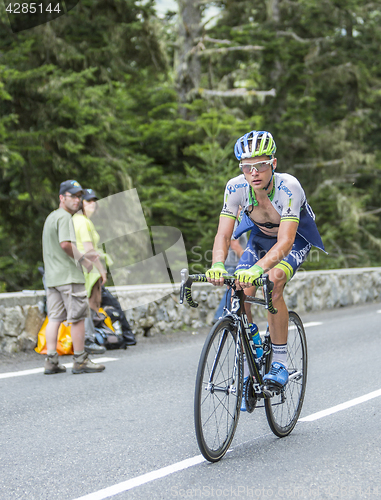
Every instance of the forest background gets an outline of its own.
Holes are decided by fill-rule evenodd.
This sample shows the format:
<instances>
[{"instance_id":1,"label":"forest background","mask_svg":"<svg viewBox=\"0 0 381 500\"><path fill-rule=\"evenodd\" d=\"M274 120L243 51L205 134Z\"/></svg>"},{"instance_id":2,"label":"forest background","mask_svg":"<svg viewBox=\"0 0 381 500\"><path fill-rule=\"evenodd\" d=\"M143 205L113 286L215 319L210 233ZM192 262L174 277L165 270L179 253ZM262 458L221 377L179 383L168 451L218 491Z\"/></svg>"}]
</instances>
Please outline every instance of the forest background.
<instances>
[{"instance_id":1,"label":"forest background","mask_svg":"<svg viewBox=\"0 0 381 500\"><path fill-rule=\"evenodd\" d=\"M85 187L95 188L101 197L136 187L149 226L174 226L182 231L190 263L198 262L195 271L202 272L207 268L227 180L240 172L233 154L234 141L251 129L270 130L277 141L278 171L294 174L303 185L329 255L317 252L303 265L307 270L381 265L380 195L381 191L381 3L359 0L177 0L178 9L158 15L154 0L82 0L71 12L49 23L14 34L10 29L4 6L0 1L0 291L42 288L37 266L42 263L41 234L45 217L58 206L58 186L63 179L76 179Z\"/></svg>"}]
</instances>

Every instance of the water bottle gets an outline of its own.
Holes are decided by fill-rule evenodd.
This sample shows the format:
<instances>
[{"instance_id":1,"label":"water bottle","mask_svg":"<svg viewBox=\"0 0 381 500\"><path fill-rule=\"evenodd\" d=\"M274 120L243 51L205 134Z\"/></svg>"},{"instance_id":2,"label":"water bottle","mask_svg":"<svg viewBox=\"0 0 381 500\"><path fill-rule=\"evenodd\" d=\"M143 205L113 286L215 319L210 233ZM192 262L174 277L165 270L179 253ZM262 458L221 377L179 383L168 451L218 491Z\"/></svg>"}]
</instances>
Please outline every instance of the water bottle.
<instances>
[{"instance_id":1,"label":"water bottle","mask_svg":"<svg viewBox=\"0 0 381 500\"><path fill-rule=\"evenodd\" d=\"M250 324L252 339L256 347L256 353L258 358L259 358L263 355L263 351L261 338L256 324Z\"/></svg>"}]
</instances>

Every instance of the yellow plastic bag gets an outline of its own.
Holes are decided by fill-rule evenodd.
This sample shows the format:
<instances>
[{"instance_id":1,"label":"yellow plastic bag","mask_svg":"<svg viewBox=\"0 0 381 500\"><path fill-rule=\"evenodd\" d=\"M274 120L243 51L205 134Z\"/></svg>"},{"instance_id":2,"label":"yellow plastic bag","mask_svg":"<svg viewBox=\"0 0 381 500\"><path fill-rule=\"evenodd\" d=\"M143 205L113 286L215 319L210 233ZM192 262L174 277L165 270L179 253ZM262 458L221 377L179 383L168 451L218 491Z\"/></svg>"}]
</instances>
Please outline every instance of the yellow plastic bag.
<instances>
[{"instance_id":1,"label":"yellow plastic bag","mask_svg":"<svg viewBox=\"0 0 381 500\"><path fill-rule=\"evenodd\" d=\"M56 348L59 355L69 355L74 353L70 331L72 326L66 322L61 323L59 328L57 340L57 344ZM35 349L36 352L43 354L47 354L46 339L46 335L45 333L48 322L47 316L38 334L38 339L37 346Z\"/></svg>"},{"instance_id":2,"label":"yellow plastic bag","mask_svg":"<svg viewBox=\"0 0 381 500\"><path fill-rule=\"evenodd\" d=\"M73 348L71 336L71 324L69 324L65 321L66 322L61 323L58 333L57 342L57 347L56 347L58 355L68 355L74 353ZM48 318L47 316L38 334L37 346L35 349L36 353L47 354L46 339L46 335L45 333L48 322ZM105 325L115 332L111 319L103 308L99 308L99 312L105 315L106 317L104 321Z\"/></svg>"}]
</instances>

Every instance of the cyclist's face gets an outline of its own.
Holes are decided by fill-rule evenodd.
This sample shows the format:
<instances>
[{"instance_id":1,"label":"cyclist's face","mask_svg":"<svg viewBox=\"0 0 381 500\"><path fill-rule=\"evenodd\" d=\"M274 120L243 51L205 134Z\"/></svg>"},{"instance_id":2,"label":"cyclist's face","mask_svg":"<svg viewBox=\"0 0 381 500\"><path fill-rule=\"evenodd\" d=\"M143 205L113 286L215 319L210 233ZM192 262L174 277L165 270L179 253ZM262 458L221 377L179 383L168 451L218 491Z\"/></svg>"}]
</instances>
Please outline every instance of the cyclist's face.
<instances>
[{"instance_id":1,"label":"cyclist's face","mask_svg":"<svg viewBox=\"0 0 381 500\"><path fill-rule=\"evenodd\" d=\"M272 174L272 169L275 170L277 161L275 157L270 163L270 158L264 154L263 156L241 160L242 170L244 174L246 179L253 188L259 190L264 188L269 182L271 178ZM253 166L252 170L250 173L250 169L249 165Z\"/></svg>"}]
</instances>

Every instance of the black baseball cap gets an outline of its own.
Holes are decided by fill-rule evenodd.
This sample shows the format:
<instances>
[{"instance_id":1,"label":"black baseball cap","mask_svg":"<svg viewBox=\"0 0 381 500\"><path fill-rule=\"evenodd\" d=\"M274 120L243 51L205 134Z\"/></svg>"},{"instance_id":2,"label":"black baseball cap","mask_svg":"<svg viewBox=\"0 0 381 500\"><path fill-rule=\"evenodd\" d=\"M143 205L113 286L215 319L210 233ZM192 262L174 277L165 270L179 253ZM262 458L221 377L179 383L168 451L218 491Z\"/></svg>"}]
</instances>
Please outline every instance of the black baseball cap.
<instances>
[{"instance_id":1,"label":"black baseball cap","mask_svg":"<svg viewBox=\"0 0 381 500\"><path fill-rule=\"evenodd\" d=\"M80 184L75 180L68 180L61 183L59 193L60 195L65 193L68 192L71 194L73 194L84 191Z\"/></svg>"},{"instance_id":2,"label":"black baseball cap","mask_svg":"<svg viewBox=\"0 0 381 500\"><path fill-rule=\"evenodd\" d=\"M99 199L94 190L92 189L84 189L83 191L83 195L82 199L88 201L93 200L93 199L97 200Z\"/></svg>"}]
</instances>

